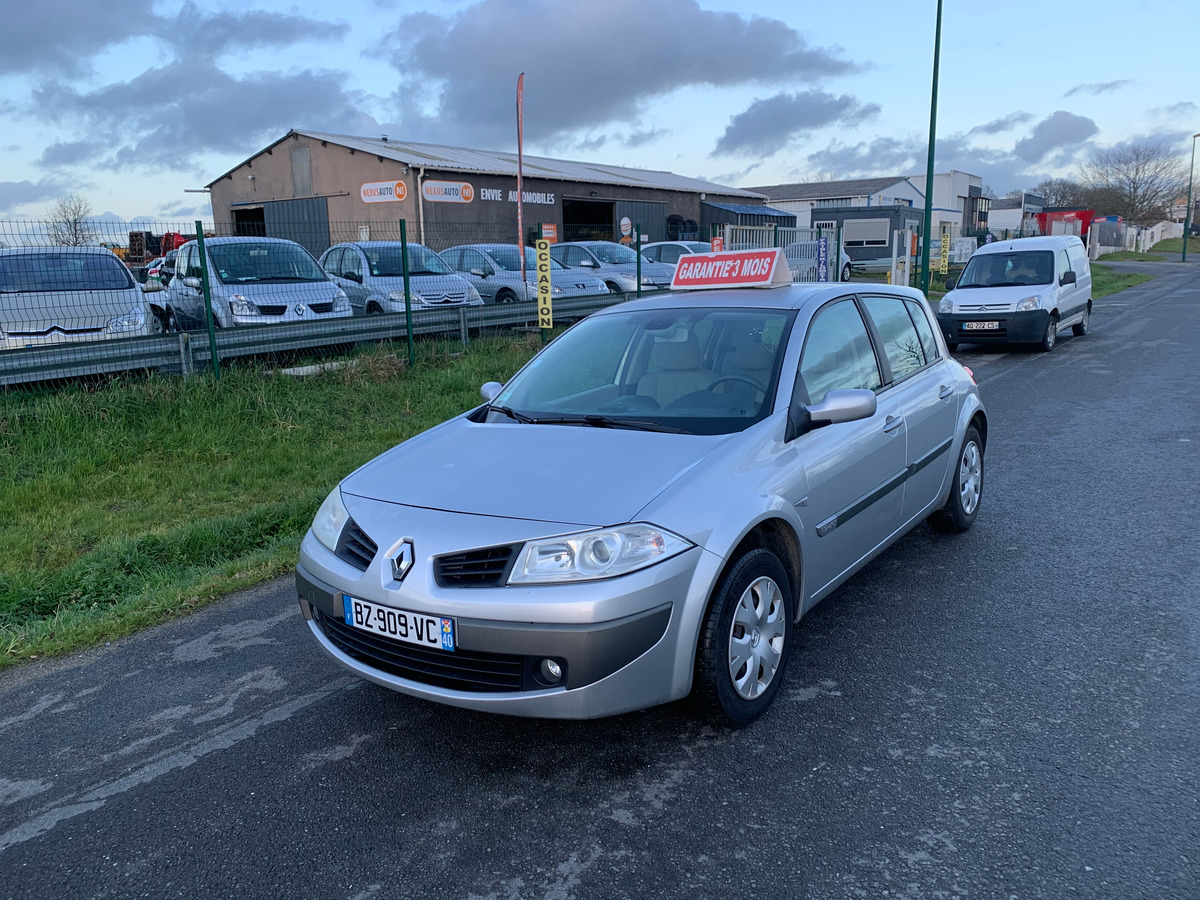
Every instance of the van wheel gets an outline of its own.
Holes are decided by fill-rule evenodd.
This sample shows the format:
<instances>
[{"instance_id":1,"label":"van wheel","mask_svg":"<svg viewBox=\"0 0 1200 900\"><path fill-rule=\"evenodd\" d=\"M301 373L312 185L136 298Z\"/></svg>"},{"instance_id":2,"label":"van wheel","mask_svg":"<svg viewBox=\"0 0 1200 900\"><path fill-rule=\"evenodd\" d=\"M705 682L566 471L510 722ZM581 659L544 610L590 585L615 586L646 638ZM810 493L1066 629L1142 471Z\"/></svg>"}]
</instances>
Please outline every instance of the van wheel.
<instances>
[{"instance_id":1,"label":"van wheel","mask_svg":"<svg viewBox=\"0 0 1200 900\"><path fill-rule=\"evenodd\" d=\"M1089 330L1091 306L1089 304L1084 313L1082 321L1073 326L1073 335L1080 337L1085 336Z\"/></svg>"},{"instance_id":2,"label":"van wheel","mask_svg":"<svg viewBox=\"0 0 1200 900\"><path fill-rule=\"evenodd\" d=\"M977 516L981 502L984 474L983 444L978 431L973 425L967 429L958 463L952 473L953 481L949 496L944 507L928 517L927 521L934 530L945 533L961 533L969 529Z\"/></svg>"},{"instance_id":3,"label":"van wheel","mask_svg":"<svg viewBox=\"0 0 1200 900\"><path fill-rule=\"evenodd\" d=\"M702 626L694 672L692 701L702 715L715 724L736 727L748 725L766 711L777 693L785 671L791 645L793 610L793 600L788 575L776 555L765 548L756 548L743 555L726 573L712 599Z\"/></svg>"},{"instance_id":4,"label":"van wheel","mask_svg":"<svg viewBox=\"0 0 1200 900\"><path fill-rule=\"evenodd\" d=\"M1047 325L1046 330L1041 340L1037 345L1038 349L1043 352L1049 352L1053 350L1057 340L1058 320L1056 315L1051 313Z\"/></svg>"}]
</instances>

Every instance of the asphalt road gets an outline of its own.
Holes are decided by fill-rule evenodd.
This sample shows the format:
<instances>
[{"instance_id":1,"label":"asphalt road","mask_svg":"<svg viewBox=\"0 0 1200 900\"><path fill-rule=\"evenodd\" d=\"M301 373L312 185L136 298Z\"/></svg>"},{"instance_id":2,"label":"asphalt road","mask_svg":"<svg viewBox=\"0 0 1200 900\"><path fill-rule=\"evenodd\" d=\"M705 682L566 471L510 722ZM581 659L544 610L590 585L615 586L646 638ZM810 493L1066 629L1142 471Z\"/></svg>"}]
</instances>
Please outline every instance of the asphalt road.
<instances>
[{"instance_id":1,"label":"asphalt road","mask_svg":"<svg viewBox=\"0 0 1200 900\"><path fill-rule=\"evenodd\" d=\"M585 898L631 897L964 898L1200 898L1200 400L1200 266L1140 265L1164 274L1146 286L1098 301L1089 337L1067 337L1049 355L962 347L959 356L977 372L991 417L983 511L971 533L950 538L919 528L812 612L801 624L792 667L772 712L749 729L731 733L699 725L680 703L608 720L568 723L490 717L413 700L347 677L320 653L302 624L288 579L225 600L192 616L78 657L29 665L0 677L0 897Z\"/></svg>"}]
</instances>

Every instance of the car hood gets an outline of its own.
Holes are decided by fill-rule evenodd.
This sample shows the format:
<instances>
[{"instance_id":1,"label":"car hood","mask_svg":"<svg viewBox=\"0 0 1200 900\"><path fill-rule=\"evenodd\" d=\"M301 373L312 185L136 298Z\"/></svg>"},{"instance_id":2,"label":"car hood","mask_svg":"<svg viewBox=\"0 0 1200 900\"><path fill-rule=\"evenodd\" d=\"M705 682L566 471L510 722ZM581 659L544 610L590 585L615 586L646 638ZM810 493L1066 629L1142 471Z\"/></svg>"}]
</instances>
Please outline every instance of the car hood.
<instances>
[{"instance_id":1,"label":"car hood","mask_svg":"<svg viewBox=\"0 0 1200 900\"><path fill-rule=\"evenodd\" d=\"M41 333L55 328L66 331L83 331L103 328L110 319L122 315L144 304L140 287L135 286L127 289L17 292L0 294L0 330L17 333Z\"/></svg>"},{"instance_id":2,"label":"car hood","mask_svg":"<svg viewBox=\"0 0 1200 900\"><path fill-rule=\"evenodd\" d=\"M946 298L952 303L954 311L1002 311L1011 310L1019 300L1030 296L1047 294L1052 288L1051 284L977 288L958 288L946 294Z\"/></svg>"},{"instance_id":3,"label":"car hood","mask_svg":"<svg viewBox=\"0 0 1200 900\"><path fill-rule=\"evenodd\" d=\"M349 494L387 502L446 511L583 526L603 526L627 522L672 483L729 439L728 435L708 436L669 434L583 426L474 423L461 416L405 442L373 460L342 481L342 489Z\"/></svg>"},{"instance_id":4,"label":"car hood","mask_svg":"<svg viewBox=\"0 0 1200 900\"><path fill-rule=\"evenodd\" d=\"M271 282L267 283L257 282L220 282L218 292L224 296L240 295L257 304L266 303L286 303L298 300L304 302L332 302L341 291L338 285L331 280L319 281Z\"/></svg>"}]
</instances>

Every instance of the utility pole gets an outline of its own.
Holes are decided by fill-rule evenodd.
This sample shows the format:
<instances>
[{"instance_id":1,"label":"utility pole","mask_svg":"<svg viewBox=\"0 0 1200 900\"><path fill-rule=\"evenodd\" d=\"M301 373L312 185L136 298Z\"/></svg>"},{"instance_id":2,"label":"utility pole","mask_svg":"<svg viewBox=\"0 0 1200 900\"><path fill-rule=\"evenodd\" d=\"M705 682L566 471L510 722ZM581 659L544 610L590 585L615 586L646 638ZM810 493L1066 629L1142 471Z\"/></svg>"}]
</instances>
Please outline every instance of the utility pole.
<instances>
[{"instance_id":1,"label":"utility pole","mask_svg":"<svg viewBox=\"0 0 1200 900\"><path fill-rule=\"evenodd\" d=\"M932 88L925 196L920 288L923 293L928 293L930 278L929 266L932 226L932 204L935 152L937 99L940 53L940 39L942 19L942 0L938 0L936 20Z\"/></svg>"}]
</instances>

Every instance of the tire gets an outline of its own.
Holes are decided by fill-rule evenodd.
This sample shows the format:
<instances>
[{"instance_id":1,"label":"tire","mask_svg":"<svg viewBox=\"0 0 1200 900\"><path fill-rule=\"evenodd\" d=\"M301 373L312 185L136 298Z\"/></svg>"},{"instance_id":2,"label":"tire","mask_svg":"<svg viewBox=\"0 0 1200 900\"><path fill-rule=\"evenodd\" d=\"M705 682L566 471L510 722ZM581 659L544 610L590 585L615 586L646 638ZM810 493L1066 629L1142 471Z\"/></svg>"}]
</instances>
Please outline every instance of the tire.
<instances>
[{"instance_id":1,"label":"tire","mask_svg":"<svg viewBox=\"0 0 1200 900\"><path fill-rule=\"evenodd\" d=\"M841 282L847 282L851 280L852 267L850 263L846 263L842 268L841 277Z\"/></svg>"},{"instance_id":2,"label":"tire","mask_svg":"<svg viewBox=\"0 0 1200 900\"><path fill-rule=\"evenodd\" d=\"M620 287L614 282L606 282L606 285L610 293L615 294L623 293Z\"/></svg>"},{"instance_id":3,"label":"tire","mask_svg":"<svg viewBox=\"0 0 1200 900\"><path fill-rule=\"evenodd\" d=\"M382 308L377 302L372 302L367 305L365 313L368 315L377 315L384 313Z\"/></svg>"},{"instance_id":4,"label":"tire","mask_svg":"<svg viewBox=\"0 0 1200 900\"><path fill-rule=\"evenodd\" d=\"M947 340L946 345L949 352L953 353L957 351L959 346L959 342Z\"/></svg>"},{"instance_id":5,"label":"tire","mask_svg":"<svg viewBox=\"0 0 1200 900\"><path fill-rule=\"evenodd\" d=\"M711 600L701 630L694 672L692 701L700 714L714 724L737 728L747 725L766 712L782 683L791 646L794 602L787 572L773 552L758 547L741 556L725 574Z\"/></svg>"},{"instance_id":6,"label":"tire","mask_svg":"<svg viewBox=\"0 0 1200 900\"><path fill-rule=\"evenodd\" d=\"M981 503L984 480L984 447L978 431L974 426L969 426L967 430L954 472L950 494L945 505L927 519L934 530L944 533L962 533L969 529L977 517Z\"/></svg>"},{"instance_id":7,"label":"tire","mask_svg":"<svg viewBox=\"0 0 1200 900\"><path fill-rule=\"evenodd\" d=\"M1082 321L1072 326L1073 334L1078 337L1086 336L1089 330L1091 306L1089 304L1085 310Z\"/></svg>"},{"instance_id":8,"label":"tire","mask_svg":"<svg viewBox=\"0 0 1200 900\"><path fill-rule=\"evenodd\" d=\"M504 304L517 302L517 298L514 292L507 289L499 291L496 295L496 303Z\"/></svg>"},{"instance_id":9,"label":"tire","mask_svg":"<svg viewBox=\"0 0 1200 900\"><path fill-rule=\"evenodd\" d=\"M1038 350L1042 352L1049 352L1053 350L1057 340L1058 320L1055 314L1051 312L1045 332L1041 340L1037 344Z\"/></svg>"}]
</instances>

